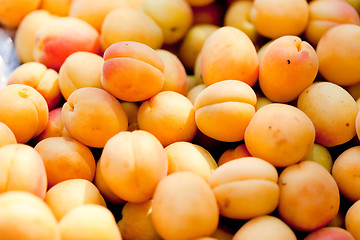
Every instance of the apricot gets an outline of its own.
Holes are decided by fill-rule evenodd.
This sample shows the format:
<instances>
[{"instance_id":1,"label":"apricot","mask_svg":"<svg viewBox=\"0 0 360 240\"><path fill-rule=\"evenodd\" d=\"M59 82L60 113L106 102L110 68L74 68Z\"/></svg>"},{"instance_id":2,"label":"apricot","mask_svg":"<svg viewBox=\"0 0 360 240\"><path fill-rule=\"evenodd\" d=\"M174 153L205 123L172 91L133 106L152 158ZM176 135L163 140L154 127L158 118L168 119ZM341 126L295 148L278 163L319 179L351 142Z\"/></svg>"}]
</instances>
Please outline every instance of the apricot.
<instances>
[{"instance_id":1,"label":"apricot","mask_svg":"<svg viewBox=\"0 0 360 240\"><path fill-rule=\"evenodd\" d=\"M138 128L137 118L137 114L139 109L139 104L135 102L129 102L124 101L120 102L128 118L128 129L126 130L130 131L137 130Z\"/></svg>"},{"instance_id":2,"label":"apricot","mask_svg":"<svg viewBox=\"0 0 360 240\"><path fill-rule=\"evenodd\" d=\"M94 53L81 51L79 51L69 55L61 66L59 72L59 85L62 95L66 101L72 92L79 88L86 87L90 87L103 88L101 82L101 77L104 63L104 59L100 56Z\"/></svg>"},{"instance_id":3,"label":"apricot","mask_svg":"<svg viewBox=\"0 0 360 240\"><path fill-rule=\"evenodd\" d=\"M216 0L185 0L192 6L205 6L215 1Z\"/></svg>"},{"instance_id":4,"label":"apricot","mask_svg":"<svg viewBox=\"0 0 360 240\"><path fill-rule=\"evenodd\" d=\"M83 20L73 17L60 17L52 19L38 29L35 35L35 46L33 54L35 61L42 63L48 67L58 71L65 60L72 53L79 51L84 51L96 53L100 53L99 33L89 24Z\"/></svg>"},{"instance_id":5,"label":"apricot","mask_svg":"<svg viewBox=\"0 0 360 240\"><path fill-rule=\"evenodd\" d=\"M120 100L129 101L142 101L150 98L161 91L164 84L164 64L161 58L154 49L140 42L126 41L118 42L107 48L104 54L105 63L104 63L101 81L103 88Z\"/></svg>"},{"instance_id":6,"label":"apricot","mask_svg":"<svg viewBox=\"0 0 360 240\"><path fill-rule=\"evenodd\" d=\"M134 202L142 202L151 198L159 181L167 175L168 165L168 160L164 148L156 137L150 133L142 130L136 130L131 132L127 131L120 132L107 141L103 149L99 162L102 174L106 184L113 193L125 201Z\"/></svg>"},{"instance_id":7,"label":"apricot","mask_svg":"<svg viewBox=\"0 0 360 240\"><path fill-rule=\"evenodd\" d=\"M0 122L0 147L10 144L16 144L17 142L15 136L11 130L7 125L2 122Z\"/></svg>"},{"instance_id":8,"label":"apricot","mask_svg":"<svg viewBox=\"0 0 360 240\"><path fill-rule=\"evenodd\" d=\"M0 177L0 194L9 191L24 191L29 192L43 199L47 189L47 177L43 161L40 154L32 147L24 144L15 144L17 143L5 145L0 148Z\"/></svg>"},{"instance_id":9,"label":"apricot","mask_svg":"<svg viewBox=\"0 0 360 240\"><path fill-rule=\"evenodd\" d=\"M152 221L151 217L152 213L152 200L148 200L141 203L135 203L127 202L122 209L121 215L121 219L119 220L118 224L121 234L124 239L133 240L146 240L150 239L155 240L159 240L161 239L154 227Z\"/></svg>"},{"instance_id":10,"label":"apricot","mask_svg":"<svg viewBox=\"0 0 360 240\"><path fill-rule=\"evenodd\" d=\"M347 91L338 85L330 82L316 82L304 90L299 96L297 102L297 107L307 115L311 120L315 128L316 134L315 142L326 147L331 147L339 145L349 141L356 135L355 122L358 111L358 107L355 101Z\"/></svg>"},{"instance_id":11,"label":"apricot","mask_svg":"<svg viewBox=\"0 0 360 240\"><path fill-rule=\"evenodd\" d=\"M8 84L24 84L32 87L36 89L45 99L47 103L49 110L51 110L59 106L62 99L59 84L59 76L57 72L52 69L48 69L44 64L36 62L28 62L21 65L14 70L10 76L8 80Z\"/></svg>"},{"instance_id":12,"label":"apricot","mask_svg":"<svg viewBox=\"0 0 360 240\"><path fill-rule=\"evenodd\" d=\"M197 173L207 181L212 173L217 167L217 163L210 153L203 147L189 142L175 142L165 147L165 151L167 155L168 161L168 174L181 171L191 171Z\"/></svg>"},{"instance_id":13,"label":"apricot","mask_svg":"<svg viewBox=\"0 0 360 240\"><path fill-rule=\"evenodd\" d=\"M111 191L104 179L101 169L100 164L96 164L96 169L95 173L94 182L95 186L96 186L103 197L105 201L115 204L124 204L125 202L124 200L120 198L115 194Z\"/></svg>"},{"instance_id":14,"label":"apricot","mask_svg":"<svg viewBox=\"0 0 360 240\"><path fill-rule=\"evenodd\" d=\"M360 192L358 186L360 186L360 182L357 176L360 171L360 164L358 163L358 159L360 155L360 146L354 146L347 149L340 154L336 159L334 163L332 171L332 175L336 182L339 188L341 194L350 201L354 202L360 199Z\"/></svg>"},{"instance_id":15,"label":"apricot","mask_svg":"<svg viewBox=\"0 0 360 240\"><path fill-rule=\"evenodd\" d=\"M313 83L318 72L318 57L313 47L308 42L302 41L298 36L284 36L276 39L268 46L261 59L259 73L259 84L261 89L264 94L270 101L286 103L295 100L300 95L302 91Z\"/></svg>"},{"instance_id":16,"label":"apricot","mask_svg":"<svg viewBox=\"0 0 360 240\"><path fill-rule=\"evenodd\" d=\"M99 191L93 183L87 180L83 179L69 179L71 180L66 180L59 183L50 188L47 192L44 199L45 202L50 208L57 220L57 221L61 221L62 217L72 210L79 206L87 204L95 204L100 205L106 207L106 203L101 195Z\"/></svg>"},{"instance_id":17,"label":"apricot","mask_svg":"<svg viewBox=\"0 0 360 240\"><path fill-rule=\"evenodd\" d=\"M239 80L246 83L250 86L253 86L257 80L259 72L259 63L257 53L254 45L248 36L240 30L234 27L224 26L215 31L207 38L202 47L200 63L202 77L204 82L207 86L220 81L232 79L233 80Z\"/></svg>"},{"instance_id":18,"label":"apricot","mask_svg":"<svg viewBox=\"0 0 360 240\"><path fill-rule=\"evenodd\" d=\"M280 196L277 208L279 214L282 220L286 222L292 228L302 231L312 231L325 226L331 222L335 217L339 209L340 201L340 197L339 190L335 181L328 171L318 163L311 161L301 161L303 162L286 167L281 173L279 177Z\"/></svg>"},{"instance_id":19,"label":"apricot","mask_svg":"<svg viewBox=\"0 0 360 240\"><path fill-rule=\"evenodd\" d=\"M328 81L341 86L349 86L360 82L360 70L358 67L360 63L360 58L358 57L360 53L360 44L358 44L360 37L360 26L353 24L341 24L328 30L320 39L317 45L316 50L319 60L319 73ZM352 39L352 44L348 43L347 39Z\"/></svg>"},{"instance_id":20,"label":"apricot","mask_svg":"<svg viewBox=\"0 0 360 240\"><path fill-rule=\"evenodd\" d=\"M26 15L19 24L17 28L14 40L14 44L18 60L22 63L30 62L35 61L33 53L35 46L35 36L38 29L43 25L53 18L55 18L55 16L45 10L38 9L31 12Z\"/></svg>"},{"instance_id":21,"label":"apricot","mask_svg":"<svg viewBox=\"0 0 360 240\"><path fill-rule=\"evenodd\" d=\"M173 53L167 50L162 49L158 49L156 50L155 50L162 60L164 64L164 83L162 88L161 91L172 91L185 95L187 92L188 87L187 86L187 76L185 68L183 64L177 56Z\"/></svg>"},{"instance_id":22,"label":"apricot","mask_svg":"<svg viewBox=\"0 0 360 240\"><path fill-rule=\"evenodd\" d=\"M273 103L264 106L255 113L246 130L244 138L247 149L251 155L265 160L277 167L285 167L305 159L310 152L314 143L315 137L315 129L313 123L307 115L296 107L287 104L279 103Z\"/></svg>"},{"instance_id":23,"label":"apricot","mask_svg":"<svg viewBox=\"0 0 360 240\"><path fill-rule=\"evenodd\" d=\"M253 5L253 1L236 1L231 4L230 4L225 13L224 18L224 25L226 26L230 26L235 27L239 29L245 33L251 40L254 43L258 42L260 38L260 36L250 18L250 13Z\"/></svg>"},{"instance_id":24,"label":"apricot","mask_svg":"<svg viewBox=\"0 0 360 240\"><path fill-rule=\"evenodd\" d=\"M312 232L305 237L304 240L320 240L324 239L335 240L355 240L355 239L351 234L351 233L344 229L339 227L325 227L321 228Z\"/></svg>"},{"instance_id":25,"label":"apricot","mask_svg":"<svg viewBox=\"0 0 360 240\"><path fill-rule=\"evenodd\" d=\"M78 18L84 20L92 26L99 32L101 31L102 24L106 15L111 11L117 8L121 8L128 7L127 1L123 0L104 0L100 1L94 0L72 0L72 1L69 7L69 16Z\"/></svg>"},{"instance_id":26,"label":"apricot","mask_svg":"<svg viewBox=\"0 0 360 240\"><path fill-rule=\"evenodd\" d=\"M187 92L186 97L190 100L193 105L195 104L195 101L197 97L206 87L206 85L204 84L200 84L196 85Z\"/></svg>"},{"instance_id":27,"label":"apricot","mask_svg":"<svg viewBox=\"0 0 360 240\"><path fill-rule=\"evenodd\" d=\"M48 117L48 121L46 126L44 130L34 139L36 143L46 138L53 137L71 137L69 133L64 126L61 115L62 107L58 107L50 111Z\"/></svg>"},{"instance_id":28,"label":"apricot","mask_svg":"<svg viewBox=\"0 0 360 240\"><path fill-rule=\"evenodd\" d=\"M304 33L306 39L312 44L316 46L318 42L325 32L331 28L340 24L350 23L360 25L360 18L356 10L346 1L326 1L316 0L309 3L309 20L308 24Z\"/></svg>"},{"instance_id":29,"label":"apricot","mask_svg":"<svg viewBox=\"0 0 360 240\"><path fill-rule=\"evenodd\" d=\"M180 141L192 141L197 132L197 126L195 122L195 112L194 107L188 98L174 91L162 91L140 105L138 112L137 119L139 129L152 133L161 143L164 147L172 143Z\"/></svg>"},{"instance_id":30,"label":"apricot","mask_svg":"<svg viewBox=\"0 0 360 240\"><path fill-rule=\"evenodd\" d=\"M61 240L60 231L56 219L47 205L43 201L43 200L30 193L22 191L9 191L9 192L0 194L0 235L2 239L40 240Z\"/></svg>"},{"instance_id":31,"label":"apricot","mask_svg":"<svg viewBox=\"0 0 360 240\"><path fill-rule=\"evenodd\" d=\"M71 138L65 137L49 137L37 143L34 148L39 152L44 162L48 183L48 188L49 188L56 184L65 180L78 178L85 179L89 181L93 180L95 173L95 160L93 154L87 146Z\"/></svg>"},{"instance_id":32,"label":"apricot","mask_svg":"<svg viewBox=\"0 0 360 240\"><path fill-rule=\"evenodd\" d=\"M103 206L98 205L94 204L86 204L77 207L68 212L59 222L58 226L60 230L62 240L94 240L98 239L109 240L122 240L122 238L119 229L116 224L115 218L110 210Z\"/></svg>"},{"instance_id":33,"label":"apricot","mask_svg":"<svg viewBox=\"0 0 360 240\"><path fill-rule=\"evenodd\" d=\"M219 211L215 197L210 187L205 180L196 173L184 171L171 174L161 180L156 188L153 198L151 218L156 231L162 238L169 239L191 239L209 236L214 233L217 228L219 220Z\"/></svg>"},{"instance_id":34,"label":"apricot","mask_svg":"<svg viewBox=\"0 0 360 240\"><path fill-rule=\"evenodd\" d=\"M281 0L254 0L253 6L250 13L250 18L254 25L256 30L262 35L268 38L273 39L283 36L288 35L299 35L304 32L308 23L309 15L309 7L307 1L303 0L292 0L285 3Z\"/></svg>"},{"instance_id":35,"label":"apricot","mask_svg":"<svg viewBox=\"0 0 360 240\"><path fill-rule=\"evenodd\" d=\"M232 142L240 141L244 139L245 130L255 113L256 95L252 88L244 82L236 80L225 80L212 84L199 93L194 103L195 111L195 118L196 124L200 131L206 135L219 141Z\"/></svg>"},{"instance_id":36,"label":"apricot","mask_svg":"<svg viewBox=\"0 0 360 240\"><path fill-rule=\"evenodd\" d=\"M162 30L158 24L149 16L140 9L128 8L118 8L111 11L106 15L104 19L101 27L100 36L101 46L104 51L112 45L118 42L125 41L133 41L145 44L154 49L161 48L163 44L164 40L164 36ZM121 23L126 23L127 24L118 24Z\"/></svg>"},{"instance_id":37,"label":"apricot","mask_svg":"<svg viewBox=\"0 0 360 240\"><path fill-rule=\"evenodd\" d=\"M243 143L242 143L239 145L234 149L228 149L222 153L218 161L218 164L219 166L225 163L238 158L247 157L251 157L251 155L248 151L245 144Z\"/></svg>"},{"instance_id":38,"label":"apricot","mask_svg":"<svg viewBox=\"0 0 360 240\"><path fill-rule=\"evenodd\" d=\"M265 216L260 216L253 218L240 227L240 228L236 233L233 238L233 240L251 240L255 239L260 240L275 240L279 239L296 240L297 238L295 234L291 228L285 223L280 219L276 217L268 215L263 215Z\"/></svg>"},{"instance_id":39,"label":"apricot","mask_svg":"<svg viewBox=\"0 0 360 240\"><path fill-rule=\"evenodd\" d=\"M42 0L41 3L40 8L45 10L55 15L59 16L64 17L69 15L69 11L71 3L74 0Z\"/></svg>"},{"instance_id":40,"label":"apricot","mask_svg":"<svg viewBox=\"0 0 360 240\"><path fill-rule=\"evenodd\" d=\"M11 84L0 89L0 122L2 122L8 126L14 134L18 143L25 143L37 136L45 129L48 121L48 114L49 112L47 103L43 96L36 90L33 87L22 84Z\"/></svg>"},{"instance_id":41,"label":"apricot","mask_svg":"<svg viewBox=\"0 0 360 240\"><path fill-rule=\"evenodd\" d=\"M262 107L269 104L273 103L275 102L273 102L266 97L264 96L258 96L257 99L256 107L256 111L260 109Z\"/></svg>"},{"instance_id":42,"label":"apricot","mask_svg":"<svg viewBox=\"0 0 360 240\"><path fill-rule=\"evenodd\" d=\"M93 87L84 87L76 90L70 95L67 102L62 106L62 118L64 126L73 138L86 145L91 147L100 148L104 147L105 143L113 136L119 132L127 130L128 126L128 122L126 114L118 100L105 90Z\"/></svg>"},{"instance_id":43,"label":"apricot","mask_svg":"<svg viewBox=\"0 0 360 240\"><path fill-rule=\"evenodd\" d=\"M360 230L359 232L360 220L359 218L360 214L360 200L358 200L352 204L348 209L345 216L345 229L352 234L355 239L359 239L360 237Z\"/></svg>"},{"instance_id":44,"label":"apricot","mask_svg":"<svg viewBox=\"0 0 360 240\"><path fill-rule=\"evenodd\" d=\"M178 52L178 56L186 68L190 70L194 70L196 59L198 55L201 51L202 46L209 35L219 28L219 26L212 24L197 24L191 26L183 38L180 44Z\"/></svg>"},{"instance_id":45,"label":"apricot","mask_svg":"<svg viewBox=\"0 0 360 240\"><path fill-rule=\"evenodd\" d=\"M38 8L40 4L41 0L0 0L0 25L4 26L5 28L9 28L16 29L22 20L25 16Z\"/></svg>"},{"instance_id":46,"label":"apricot","mask_svg":"<svg viewBox=\"0 0 360 240\"><path fill-rule=\"evenodd\" d=\"M314 161L320 164L324 167L330 172L331 172L333 164L332 156L331 155L329 151L326 147L316 143L314 143L312 148L309 154L305 159L305 160Z\"/></svg>"},{"instance_id":47,"label":"apricot","mask_svg":"<svg viewBox=\"0 0 360 240\"><path fill-rule=\"evenodd\" d=\"M225 163L218 167L211 175L209 179L209 183L214 193L220 209L220 214L225 217L235 219L250 219L255 217L272 213L277 208L279 196L278 174L274 166L262 159L253 157L243 157Z\"/></svg>"},{"instance_id":48,"label":"apricot","mask_svg":"<svg viewBox=\"0 0 360 240\"><path fill-rule=\"evenodd\" d=\"M170 1L164 0L144 0L142 4L142 8L144 12L154 20L160 27L163 33L164 39L164 44L174 44L180 41L185 35L193 23L193 14L190 4L185 0L174 0Z\"/></svg>"}]
</instances>

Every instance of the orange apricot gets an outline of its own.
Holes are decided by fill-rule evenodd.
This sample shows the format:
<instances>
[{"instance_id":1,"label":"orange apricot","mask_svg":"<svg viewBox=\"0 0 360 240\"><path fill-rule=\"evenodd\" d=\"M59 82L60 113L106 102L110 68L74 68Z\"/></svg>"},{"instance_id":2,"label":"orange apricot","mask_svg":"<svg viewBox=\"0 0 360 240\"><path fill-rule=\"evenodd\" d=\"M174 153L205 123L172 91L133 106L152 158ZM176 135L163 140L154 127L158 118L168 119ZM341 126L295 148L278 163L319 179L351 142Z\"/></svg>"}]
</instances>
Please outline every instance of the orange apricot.
<instances>
[{"instance_id":1,"label":"orange apricot","mask_svg":"<svg viewBox=\"0 0 360 240\"><path fill-rule=\"evenodd\" d=\"M294 36L284 36L276 39L268 46L261 59L259 73L259 81L260 87L265 96L271 101L276 102L289 102L297 98L303 90L312 84L318 72L318 57L315 50L308 42L302 41L300 37Z\"/></svg>"},{"instance_id":2,"label":"orange apricot","mask_svg":"<svg viewBox=\"0 0 360 240\"><path fill-rule=\"evenodd\" d=\"M30 193L22 191L11 191L6 193L0 194L0 233L1 239L10 239L33 240L57 240L61 239L60 231L56 220L50 209L43 201L43 200Z\"/></svg>"},{"instance_id":3,"label":"orange apricot","mask_svg":"<svg viewBox=\"0 0 360 240\"><path fill-rule=\"evenodd\" d=\"M207 87L197 95L194 105L195 109L195 118L196 124L200 131L206 135L217 140L221 141L232 142L244 140L244 132L255 112L256 96L252 88L247 84L241 81L235 80L225 80L213 84Z\"/></svg>"},{"instance_id":4,"label":"orange apricot","mask_svg":"<svg viewBox=\"0 0 360 240\"><path fill-rule=\"evenodd\" d=\"M200 57L201 72L204 83L208 86L216 82L230 79L243 81L250 86L253 86L257 80L259 72L259 63L257 53L254 45L248 36L240 30L234 27L224 26L213 32L205 41L201 50L201 59Z\"/></svg>"},{"instance_id":5,"label":"orange apricot","mask_svg":"<svg viewBox=\"0 0 360 240\"><path fill-rule=\"evenodd\" d=\"M142 101L152 97L160 91L164 84L164 64L162 60L155 50L143 43L131 41L123 41L115 43L105 50L104 57L105 61L101 80L103 88L120 100L129 101Z\"/></svg>"},{"instance_id":6,"label":"orange apricot","mask_svg":"<svg viewBox=\"0 0 360 240\"><path fill-rule=\"evenodd\" d=\"M223 152L220 157L218 161L218 164L219 166L225 163L238 158L247 157L251 157L251 155L248 151L245 144L243 143L242 143L234 149L229 149Z\"/></svg>"},{"instance_id":7,"label":"orange apricot","mask_svg":"<svg viewBox=\"0 0 360 240\"><path fill-rule=\"evenodd\" d=\"M83 179L69 179L61 182L55 185L47 191L44 200L45 202L50 208L58 222L69 212L79 206L87 204L95 204L100 205L106 207L106 203L99 191L93 183L87 180Z\"/></svg>"},{"instance_id":8,"label":"orange apricot","mask_svg":"<svg viewBox=\"0 0 360 240\"><path fill-rule=\"evenodd\" d=\"M45 99L47 103L49 110L51 110L59 106L62 99L59 84L59 76L57 72L52 69L48 69L44 64L37 62L28 62L21 65L14 70L10 76L8 80L8 84L24 84L32 87L36 89Z\"/></svg>"},{"instance_id":9,"label":"orange apricot","mask_svg":"<svg viewBox=\"0 0 360 240\"><path fill-rule=\"evenodd\" d=\"M341 86L349 86L360 82L360 70L358 67L360 63L360 58L358 57L360 53L360 46L359 42L360 36L360 26L353 24L341 24L328 30L320 39L317 45L316 50L319 60L319 73L328 81ZM351 44L349 44L348 39L351 39Z\"/></svg>"},{"instance_id":10,"label":"orange apricot","mask_svg":"<svg viewBox=\"0 0 360 240\"><path fill-rule=\"evenodd\" d=\"M48 188L50 188L54 185L65 180L78 178L85 179L89 181L93 180L95 173L95 160L93 154L87 146L71 138L65 137L49 137L37 143L34 148L38 151L42 158L44 163L48 182Z\"/></svg>"},{"instance_id":11,"label":"orange apricot","mask_svg":"<svg viewBox=\"0 0 360 240\"><path fill-rule=\"evenodd\" d=\"M58 71L65 60L72 53L79 51L86 51L96 53L100 53L100 48L99 33L89 24L83 20L73 17L58 17L49 21L38 29L35 36L35 46L33 54L35 60L44 64L48 67Z\"/></svg>"},{"instance_id":12,"label":"orange apricot","mask_svg":"<svg viewBox=\"0 0 360 240\"><path fill-rule=\"evenodd\" d=\"M210 236L217 228L219 220L219 211L215 197L210 187L205 180L196 173L183 171L185 172L177 172L169 175L159 182L153 197L152 210L151 218L156 231L162 238L169 239L192 239L200 237Z\"/></svg>"},{"instance_id":13,"label":"orange apricot","mask_svg":"<svg viewBox=\"0 0 360 240\"><path fill-rule=\"evenodd\" d=\"M6 124L14 134L18 143L25 143L37 136L45 129L48 121L48 114L49 112L47 103L43 96L36 90L32 87L24 84L12 84L0 89L0 121Z\"/></svg>"},{"instance_id":14,"label":"orange apricot","mask_svg":"<svg viewBox=\"0 0 360 240\"><path fill-rule=\"evenodd\" d=\"M290 226L295 229L302 231L312 231L325 226L331 222L334 219L338 212L340 204L340 196L338 187L334 179L328 171L318 163L311 161L301 161L303 162L286 167L281 173L279 177L280 197L277 209L282 220L286 222Z\"/></svg>"},{"instance_id":15,"label":"orange apricot","mask_svg":"<svg viewBox=\"0 0 360 240\"><path fill-rule=\"evenodd\" d=\"M5 145L12 144L16 144L17 142L15 136L11 130L7 125L2 122L0 122L0 147L4 146Z\"/></svg>"},{"instance_id":16,"label":"orange apricot","mask_svg":"<svg viewBox=\"0 0 360 240\"><path fill-rule=\"evenodd\" d=\"M189 99L179 93L172 91L162 91L140 105L137 116L137 120L139 129L147 131L151 133L165 146L178 141L192 141L197 132L197 127L195 121L195 112L193 104L191 103Z\"/></svg>"},{"instance_id":17,"label":"orange apricot","mask_svg":"<svg viewBox=\"0 0 360 240\"><path fill-rule=\"evenodd\" d=\"M136 130L131 132L127 131L120 132L107 141L104 147L99 161L101 172L106 184L113 193L125 201L134 202L142 202L151 198L159 181L167 175L168 163L167 157L164 148L156 137L150 133L142 130Z\"/></svg>"},{"instance_id":18,"label":"orange apricot","mask_svg":"<svg viewBox=\"0 0 360 240\"><path fill-rule=\"evenodd\" d=\"M43 199L47 189L47 177L43 161L40 154L32 147L24 144L8 144L0 148L0 193L11 191L24 191L29 192Z\"/></svg>"},{"instance_id":19,"label":"orange apricot","mask_svg":"<svg viewBox=\"0 0 360 240\"><path fill-rule=\"evenodd\" d=\"M287 104L279 103L274 103L263 106L254 115L245 131L244 141L248 150L251 155L265 160L277 167L285 167L305 159L310 152L314 143L315 137L315 129L311 120L306 114L296 107Z\"/></svg>"},{"instance_id":20,"label":"orange apricot","mask_svg":"<svg viewBox=\"0 0 360 240\"><path fill-rule=\"evenodd\" d=\"M116 134L121 131L127 130L128 126L128 122L126 114L118 100L105 90L93 87L84 87L76 90L70 95L67 102L62 106L62 118L64 126L73 138L90 147L102 148L109 139Z\"/></svg>"}]
</instances>

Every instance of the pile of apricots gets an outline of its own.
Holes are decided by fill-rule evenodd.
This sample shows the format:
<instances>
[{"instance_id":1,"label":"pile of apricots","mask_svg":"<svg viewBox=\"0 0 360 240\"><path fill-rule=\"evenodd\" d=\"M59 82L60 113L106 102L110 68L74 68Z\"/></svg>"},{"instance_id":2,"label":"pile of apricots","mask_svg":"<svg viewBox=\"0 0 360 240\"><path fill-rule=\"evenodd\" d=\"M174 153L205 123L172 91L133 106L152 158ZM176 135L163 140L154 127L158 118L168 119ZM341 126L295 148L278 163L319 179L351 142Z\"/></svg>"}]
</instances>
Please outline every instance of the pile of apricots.
<instances>
[{"instance_id":1,"label":"pile of apricots","mask_svg":"<svg viewBox=\"0 0 360 240\"><path fill-rule=\"evenodd\" d=\"M14 32L12 39L20 65L12 71L4 86L0 86L0 240L7 240L236 240L360 240L360 0L100 0L0 0L0 28Z\"/></svg>"}]
</instances>

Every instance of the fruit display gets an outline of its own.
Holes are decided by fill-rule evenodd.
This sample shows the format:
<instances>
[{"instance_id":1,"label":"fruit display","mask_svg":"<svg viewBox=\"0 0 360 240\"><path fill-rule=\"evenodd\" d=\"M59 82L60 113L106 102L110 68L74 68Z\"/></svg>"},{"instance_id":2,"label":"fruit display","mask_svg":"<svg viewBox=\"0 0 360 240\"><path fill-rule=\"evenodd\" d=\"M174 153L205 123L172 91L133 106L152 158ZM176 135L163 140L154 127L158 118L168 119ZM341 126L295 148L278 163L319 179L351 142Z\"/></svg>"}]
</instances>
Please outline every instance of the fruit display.
<instances>
[{"instance_id":1,"label":"fruit display","mask_svg":"<svg viewBox=\"0 0 360 240\"><path fill-rule=\"evenodd\" d=\"M0 240L225 240L360 240L360 0L60 0L0 0Z\"/></svg>"}]
</instances>

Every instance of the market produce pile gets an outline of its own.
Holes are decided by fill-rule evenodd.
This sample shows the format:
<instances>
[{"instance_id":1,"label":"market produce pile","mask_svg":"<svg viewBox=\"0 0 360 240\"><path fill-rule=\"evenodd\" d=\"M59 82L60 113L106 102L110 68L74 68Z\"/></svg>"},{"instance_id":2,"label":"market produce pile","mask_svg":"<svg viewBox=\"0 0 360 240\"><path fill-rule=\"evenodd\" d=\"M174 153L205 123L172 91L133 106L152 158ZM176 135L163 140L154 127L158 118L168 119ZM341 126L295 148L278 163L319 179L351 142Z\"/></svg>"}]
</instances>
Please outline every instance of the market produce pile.
<instances>
[{"instance_id":1,"label":"market produce pile","mask_svg":"<svg viewBox=\"0 0 360 240\"><path fill-rule=\"evenodd\" d=\"M67 0L0 0L0 41L3 33L10 35L0 49L14 48L13 58L18 59L19 66L10 66L0 50L0 240L83 240L142 240L162 239L195 240L291 240L295 239L318 240L325 239L360 240L360 0Z\"/></svg>"}]
</instances>

